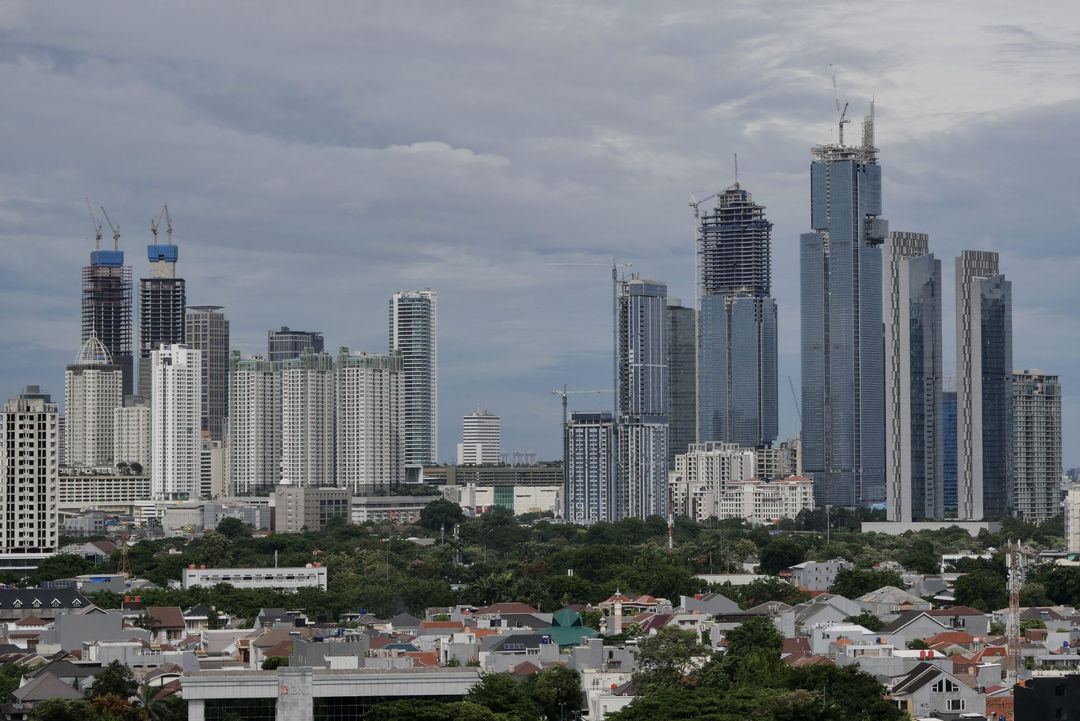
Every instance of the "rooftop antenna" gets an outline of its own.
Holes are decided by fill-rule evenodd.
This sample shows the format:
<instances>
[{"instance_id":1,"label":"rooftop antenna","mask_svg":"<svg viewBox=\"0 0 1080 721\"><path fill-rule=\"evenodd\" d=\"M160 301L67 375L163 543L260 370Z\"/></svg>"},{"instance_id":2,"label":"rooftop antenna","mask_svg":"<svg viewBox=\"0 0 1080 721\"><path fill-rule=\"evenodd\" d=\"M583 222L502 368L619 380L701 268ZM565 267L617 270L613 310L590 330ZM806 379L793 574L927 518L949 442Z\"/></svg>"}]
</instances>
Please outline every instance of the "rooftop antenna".
<instances>
[{"instance_id":1,"label":"rooftop antenna","mask_svg":"<svg viewBox=\"0 0 1080 721\"><path fill-rule=\"evenodd\" d=\"M841 109L840 103L836 73L831 62L829 66L832 74L832 81L837 114L838 114L838 141L839 145L843 146L843 128L844 124L852 122L845 116L849 105L846 101Z\"/></svg>"},{"instance_id":2,"label":"rooftop antenna","mask_svg":"<svg viewBox=\"0 0 1080 721\"><path fill-rule=\"evenodd\" d=\"M95 250L100 250L100 243L103 236L103 230L101 225L97 222L88 199L89 198L84 198L86 202L91 219L95 232L96 237L95 240Z\"/></svg>"},{"instance_id":3,"label":"rooftop antenna","mask_svg":"<svg viewBox=\"0 0 1080 721\"><path fill-rule=\"evenodd\" d=\"M739 187L738 172L738 166L737 153L734 153L734 180L735 180L734 184L737 189Z\"/></svg>"},{"instance_id":4,"label":"rooftop antenna","mask_svg":"<svg viewBox=\"0 0 1080 721\"><path fill-rule=\"evenodd\" d=\"M114 251L118 249L118 242L120 235L118 225L114 225L103 207L99 207L105 218L107 223L112 231L114 243Z\"/></svg>"}]
</instances>

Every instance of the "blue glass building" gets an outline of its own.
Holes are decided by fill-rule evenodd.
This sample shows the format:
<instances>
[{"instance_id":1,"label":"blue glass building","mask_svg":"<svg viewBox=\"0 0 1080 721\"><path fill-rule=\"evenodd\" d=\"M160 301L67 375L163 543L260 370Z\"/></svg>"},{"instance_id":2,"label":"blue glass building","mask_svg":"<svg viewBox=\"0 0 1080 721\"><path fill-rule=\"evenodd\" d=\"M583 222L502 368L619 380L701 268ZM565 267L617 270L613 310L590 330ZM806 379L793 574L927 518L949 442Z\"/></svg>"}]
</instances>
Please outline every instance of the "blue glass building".
<instances>
[{"instance_id":1,"label":"blue glass building","mask_svg":"<svg viewBox=\"0 0 1080 721\"><path fill-rule=\"evenodd\" d=\"M881 219L881 171L873 144L873 111L865 121L862 146L828 145L814 147L811 168L811 233L800 235L803 453L804 474L815 482L815 503L848 506L877 504L885 500L884 403L884 357L881 244L887 234L887 222Z\"/></svg>"},{"instance_id":2,"label":"blue glass building","mask_svg":"<svg viewBox=\"0 0 1080 721\"><path fill-rule=\"evenodd\" d=\"M736 183L718 196L714 210L701 219L698 238L700 304L698 366L699 440L728 442L748 447L770 447L777 435L777 310L775 300L771 298L771 223L765 218L763 206L754 203L750 194Z\"/></svg>"},{"instance_id":3,"label":"blue glass building","mask_svg":"<svg viewBox=\"0 0 1080 721\"><path fill-rule=\"evenodd\" d=\"M957 513L957 397L954 379L950 389L944 390L942 394L942 414L943 462L942 466L943 480L944 510L946 517L955 517Z\"/></svg>"}]
</instances>

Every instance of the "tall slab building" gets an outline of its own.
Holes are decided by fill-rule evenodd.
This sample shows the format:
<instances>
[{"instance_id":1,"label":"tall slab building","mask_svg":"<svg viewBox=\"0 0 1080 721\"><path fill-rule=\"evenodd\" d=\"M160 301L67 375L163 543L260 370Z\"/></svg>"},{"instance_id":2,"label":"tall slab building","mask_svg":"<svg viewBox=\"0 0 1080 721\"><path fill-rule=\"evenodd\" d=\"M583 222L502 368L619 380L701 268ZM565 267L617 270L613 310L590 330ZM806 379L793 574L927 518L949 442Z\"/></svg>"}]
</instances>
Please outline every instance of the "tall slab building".
<instances>
[{"instance_id":1,"label":"tall slab building","mask_svg":"<svg viewBox=\"0 0 1080 721\"><path fill-rule=\"evenodd\" d=\"M0 485L0 503L6 512L0 515L0 570L26 573L37 567L41 561L56 553L58 546L57 492L58 484L58 449L57 406L38 394L31 392L27 396L7 401L0 416L0 426L3 432L3 442L0 446L0 465L3 475Z\"/></svg>"},{"instance_id":2,"label":"tall slab building","mask_svg":"<svg viewBox=\"0 0 1080 721\"><path fill-rule=\"evenodd\" d=\"M618 446L615 420L610 412L573 412L564 427L564 517L570 523L586 525L602 521L618 521L616 501L619 497Z\"/></svg>"},{"instance_id":3,"label":"tall slab building","mask_svg":"<svg viewBox=\"0 0 1080 721\"><path fill-rule=\"evenodd\" d=\"M462 425L463 429L462 440L457 449L457 464L464 465L498 464L502 462L501 445L501 420L499 416L489 413L487 409L478 408L475 412L463 416Z\"/></svg>"},{"instance_id":4,"label":"tall slab building","mask_svg":"<svg viewBox=\"0 0 1080 721\"><path fill-rule=\"evenodd\" d=\"M881 219L881 174L873 133L873 107L864 122L862 146L830 144L813 147L811 169L811 232L800 236L801 298L802 440L804 473L814 481L815 504L849 506L874 504L885 500L884 357L881 245L887 234L887 221Z\"/></svg>"},{"instance_id":5,"label":"tall slab building","mask_svg":"<svg viewBox=\"0 0 1080 721\"><path fill-rule=\"evenodd\" d=\"M156 500L186 500L199 498L201 462L200 399L202 357L201 351L174 344L153 351L151 357L151 495Z\"/></svg>"},{"instance_id":6,"label":"tall slab building","mask_svg":"<svg viewBox=\"0 0 1080 721\"><path fill-rule=\"evenodd\" d=\"M700 322L698 361L699 435L700 441L721 441L749 447L768 447L777 436L777 306L771 295L771 224L764 216L764 207L754 203L751 194L736 183L718 196L714 210L702 217L698 231Z\"/></svg>"},{"instance_id":7,"label":"tall slab building","mask_svg":"<svg viewBox=\"0 0 1080 721\"><path fill-rule=\"evenodd\" d=\"M132 346L133 320L132 310L133 294L132 268L124 265L124 253L114 245L114 250L96 250L91 252L90 264L82 270L81 341L85 343L91 336L95 337L105 346L113 363L122 370L122 394L132 395L134 376Z\"/></svg>"},{"instance_id":8,"label":"tall slab building","mask_svg":"<svg viewBox=\"0 0 1080 721\"><path fill-rule=\"evenodd\" d=\"M113 363L107 348L92 334L82 345L76 363L67 366L65 373L65 436L66 464L86 469L109 468L114 465L114 411L123 404L123 376L121 367Z\"/></svg>"},{"instance_id":9,"label":"tall slab building","mask_svg":"<svg viewBox=\"0 0 1080 721\"><path fill-rule=\"evenodd\" d=\"M282 483L301 486L335 486L335 456L336 382L333 356L327 353L304 352L297 358L282 362L281 379L281 405Z\"/></svg>"},{"instance_id":10,"label":"tall slab building","mask_svg":"<svg viewBox=\"0 0 1080 721\"><path fill-rule=\"evenodd\" d=\"M211 440L220 441L225 437L225 428L229 415L229 322L224 313L219 312L223 306L202 305L189 307L185 319L185 331L186 345L202 352L201 430L209 432Z\"/></svg>"},{"instance_id":11,"label":"tall slab building","mask_svg":"<svg viewBox=\"0 0 1080 721\"><path fill-rule=\"evenodd\" d=\"M1013 435L1011 283L999 271L998 253L983 251L964 251L956 260L957 453L957 474L958 518L976 520L1009 516L1013 507Z\"/></svg>"},{"instance_id":12,"label":"tall slab building","mask_svg":"<svg viewBox=\"0 0 1080 721\"><path fill-rule=\"evenodd\" d=\"M336 367L336 485L341 488L350 488L355 495L386 493L404 482L402 423L402 358L400 353L382 354L352 352L345 346L339 349Z\"/></svg>"},{"instance_id":13,"label":"tall slab building","mask_svg":"<svg viewBox=\"0 0 1080 721\"><path fill-rule=\"evenodd\" d=\"M394 293L389 303L389 348L391 352L399 351L402 355L403 375L404 456L406 464L432 465L438 462L438 351L437 294L429 289Z\"/></svg>"},{"instance_id":14,"label":"tall slab building","mask_svg":"<svg viewBox=\"0 0 1080 721\"><path fill-rule=\"evenodd\" d=\"M228 483L232 493L245 494L261 491L272 491L281 478L282 446L282 363L264 360L260 357L242 358L239 351L232 351L230 358L230 374L229 383L230 405L228 444Z\"/></svg>"},{"instance_id":15,"label":"tall slab building","mask_svg":"<svg viewBox=\"0 0 1080 721\"><path fill-rule=\"evenodd\" d=\"M150 399L152 391L151 354L163 345L183 344L185 339L186 288L184 279L176 277L175 268L178 257L178 247L170 243L164 245L152 244L147 247L150 266L150 276L139 280L139 329L138 394L144 398Z\"/></svg>"},{"instance_id":16,"label":"tall slab building","mask_svg":"<svg viewBox=\"0 0 1080 721\"><path fill-rule=\"evenodd\" d=\"M1015 509L1020 517L1032 523L1040 523L1061 513L1062 505L1061 477L1062 473L1061 390L1058 377L1038 370L1015 370L1012 378L1014 438L1014 487Z\"/></svg>"},{"instance_id":17,"label":"tall slab building","mask_svg":"<svg viewBox=\"0 0 1080 721\"><path fill-rule=\"evenodd\" d=\"M667 301L666 318L667 360L669 374L668 391L669 440L668 461L669 470L675 469L675 454L686 452L690 445L696 442L697 432L696 381L695 309L683 306L679 299L668 297Z\"/></svg>"},{"instance_id":18,"label":"tall slab building","mask_svg":"<svg viewBox=\"0 0 1080 721\"><path fill-rule=\"evenodd\" d=\"M667 287L665 283L635 278L622 283L618 300L619 436L619 492L617 517L645 518L651 515L667 515L669 501L668 474L669 422L667 415L668 379L666 325Z\"/></svg>"},{"instance_id":19,"label":"tall slab building","mask_svg":"<svg viewBox=\"0 0 1080 721\"><path fill-rule=\"evenodd\" d=\"M943 467L942 354L941 310L942 306L941 263L929 251L929 236L920 233L892 232L886 244L886 314L885 357L887 518L891 521L908 522L943 518L945 511Z\"/></svg>"}]
</instances>

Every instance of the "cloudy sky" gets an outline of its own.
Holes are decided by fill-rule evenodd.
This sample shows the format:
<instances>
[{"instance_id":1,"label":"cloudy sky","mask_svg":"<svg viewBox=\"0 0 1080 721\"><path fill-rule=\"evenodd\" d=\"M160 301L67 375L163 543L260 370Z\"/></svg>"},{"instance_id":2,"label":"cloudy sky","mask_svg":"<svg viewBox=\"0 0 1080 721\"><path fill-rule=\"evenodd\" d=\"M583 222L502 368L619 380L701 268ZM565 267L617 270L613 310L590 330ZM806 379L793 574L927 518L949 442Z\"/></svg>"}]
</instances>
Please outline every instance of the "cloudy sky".
<instances>
[{"instance_id":1,"label":"cloudy sky","mask_svg":"<svg viewBox=\"0 0 1080 721\"><path fill-rule=\"evenodd\" d=\"M4 398L35 382L63 397L63 368L79 350L79 275L94 241L83 197L110 211L137 277L146 274L150 220L168 200L190 303L225 305L234 348L264 353L266 330L282 325L324 331L329 346L386 351L388 298L396 290L431 287L440 300L440 457L453 457L462 415L482 404L503 418L504 450L533 449L546 459L560 455L558 386L593 389L610 386L610 256L669 286L671 294L692 303L693 234L689 194L707 195L733 182L732 155L738 152L740 179L773 220L774 290L781 311L781 435L793 435L798 424L786 377L799 384L797 236L808 229L809 147L836 138L830 63L856 118L876 99L886 215L893 229L928 232L946 278L945 367L953 367L952 258L965 248L999 251L1002 269L1014 284L1015 365L1059 373L1065 388L1065 465L1080 465L1080 448L1069 442L1080 421L1080 253L1079 246L1080 8L1073 2L706 2L654 3L469 2L0 2L0 139L0 331L4 340L0 379ZM571 406L588 409L611 403L608 395L579 395Z\"/></svg>"}]
</instances>

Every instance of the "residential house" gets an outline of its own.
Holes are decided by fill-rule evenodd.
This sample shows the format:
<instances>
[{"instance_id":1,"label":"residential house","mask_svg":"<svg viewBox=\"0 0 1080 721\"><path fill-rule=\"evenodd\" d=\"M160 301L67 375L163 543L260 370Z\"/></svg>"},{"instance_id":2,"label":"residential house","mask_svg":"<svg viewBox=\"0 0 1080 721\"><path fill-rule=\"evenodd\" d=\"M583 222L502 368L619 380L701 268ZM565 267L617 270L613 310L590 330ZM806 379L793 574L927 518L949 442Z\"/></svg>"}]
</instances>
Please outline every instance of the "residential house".
<instances>
[{"instance_id":1,"label":"residential house","mask_svg":"<svg viewBox=\"0 0 1080 721\"><path fill-rule=\"evenodd\" d=\"M944 624L946 628L952 631L961 631L977 637L985 636L989 633L990 615L971 607L959 606L929 610L928 614Z\"/></svg>"},{"instance_id":2,"label":"residential house","mask_svg":"<svg viewBox=\"0 0 1080 721\"><path fill-rule=\"evenodd\" d=\"M966 713L985 714L985 699L983 694L968 686L951 673L931 663L925 662L917 665L910 672L893 680L889 688L889 697L902 709L907 711L913 718L930 717L948 713Z\"/></svg>"},{"instance_id":3,"label":"residential house","mask_svg":"<svg viewBox=\"0 0 1080 721\"><path fill-rule=\"evenodd\" d=\"M916 639L925 639L941 633L948 629L937 619L931 616L925 611L904 611L883 626L877 633L899 648L906 648L907 644Z\"/></svg>"},{"instance_id":4,"label":"residential house","mask_svg":"<svg viewBox=\"0 0 1080 721\"><path fill-rule=\"evenodd\" d=\"M893 586L884 586L861 597L856 600L862 610L875 616L886 623L895 619L902 613L909 611L929 611L932 606L929 602Z\"/></svg>"},{"instance_id":5,"label":"residential house","mask_svg":"<svg viewBox=\"0 0 1080 721\"><path fill-rule=\"evenodd\" d=\"M789 568L791 582L797 587L812 591L826 591L832 586L839 571L853 569L853 564L841 558L836 558L823 562L810 561L794 565Z\"/></svg>"}]
</instances>

